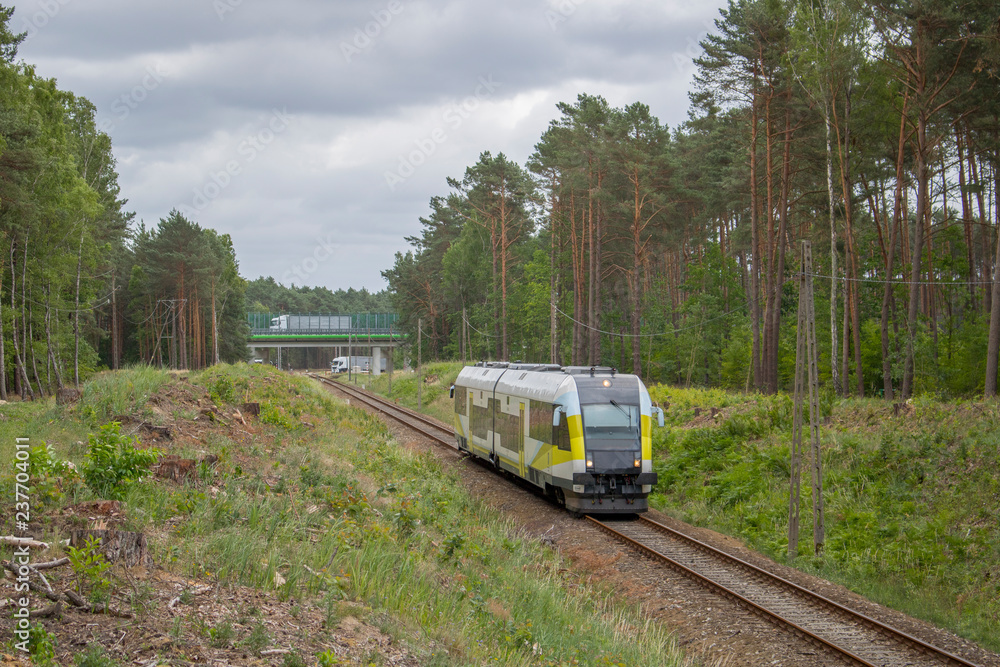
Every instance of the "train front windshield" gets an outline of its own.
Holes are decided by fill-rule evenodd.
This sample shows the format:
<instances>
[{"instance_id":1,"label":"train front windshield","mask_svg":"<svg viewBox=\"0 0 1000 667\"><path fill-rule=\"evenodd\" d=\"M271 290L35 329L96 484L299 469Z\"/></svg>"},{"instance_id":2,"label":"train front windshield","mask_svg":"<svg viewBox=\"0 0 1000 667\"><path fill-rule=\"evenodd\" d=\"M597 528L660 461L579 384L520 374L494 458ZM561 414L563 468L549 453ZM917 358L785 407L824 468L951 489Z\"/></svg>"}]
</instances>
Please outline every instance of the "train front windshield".
<instances>
[{"instance_id":1,"label":"train front windshield","mask_svg":"<svg viewBox=\"0 0 1000 667\"><path fill-rule=\"evenodd\" d=\"M633 444L639 436L640 414L638 406L618 403L616 400L604 403L585 405L581 406L584 432L588 438L595 438L603 441L612 440L623 440Z\"/></svg>"}]
</instances>

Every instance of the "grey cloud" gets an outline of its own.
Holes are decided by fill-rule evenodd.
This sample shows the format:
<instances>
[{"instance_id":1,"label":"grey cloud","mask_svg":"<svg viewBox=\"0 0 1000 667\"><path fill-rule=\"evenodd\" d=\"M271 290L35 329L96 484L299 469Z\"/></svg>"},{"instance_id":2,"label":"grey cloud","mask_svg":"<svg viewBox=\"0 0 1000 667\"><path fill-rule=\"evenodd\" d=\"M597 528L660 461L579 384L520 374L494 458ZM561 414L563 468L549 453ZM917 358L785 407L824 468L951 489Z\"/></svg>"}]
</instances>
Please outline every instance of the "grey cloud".
<instances>
[{"instance_id":1,"label":"grey cloud","mask_svg":"<svg viewBox=\"0 0 1000 667\"><path fill-rule=\"evenodd\" d=\"M42 0L17 6L14 29L46 7L57 7L23 46L19 55L67 89L93 100L115 143L123 195L148 226L179 205L185 205L231 160L240 160L239 142L263 126L274 109L286 109L298 119L251 163L240 162L240 173L193 217L200 223L233 235L244 275L269 274L279 278L313 252L320 234L334 234L339 248L336 258L318 263L310 284L381 289L380 271L390 267L394 253L408 249L403 238L419 232L418 218L427 214L429 197L447 193L446 176L460 177L482 150L501 151L522 162L556 111L556 101L573 101L578 93L605 94L615 105L641 100L672 125L685 119L689 73L678 68L676 54L686 57L717 13L716 7L645 0L516 0L501 3L389 0L295 0L281 4L247 0L186 0L136 3L124 0ZM440 125L448 136L403 185L390 192L383 175ZM481 77L491 77L501 84L459 128L444 123L442 113L473 94ZM149 67L164 67L163 79L148 87ZM523 114L515 125L505 113ZM529 108L524 98L545 100Z\"/></svg>"}]
</instances>

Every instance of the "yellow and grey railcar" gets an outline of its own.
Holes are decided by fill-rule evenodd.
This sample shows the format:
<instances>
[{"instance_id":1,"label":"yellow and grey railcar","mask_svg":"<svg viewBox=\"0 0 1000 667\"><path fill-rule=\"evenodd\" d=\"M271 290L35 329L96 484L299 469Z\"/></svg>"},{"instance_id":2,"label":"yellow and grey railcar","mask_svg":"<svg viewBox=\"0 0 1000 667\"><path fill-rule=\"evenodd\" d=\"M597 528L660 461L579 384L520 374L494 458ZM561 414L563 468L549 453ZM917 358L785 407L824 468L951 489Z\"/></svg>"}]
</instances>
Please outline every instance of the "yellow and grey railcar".
<instances>
[{"instance_id":1,"label":"yellow and grey railcar","mask_svg":"<svg viewBox=\"0 0 1000 667\"><path fill-rule=\"evenodd\" d=\"M493 362L464 367L453 386L455 434L459 448L533 484L576 513L627 514L645 512L648 507L648 495L657 478L651 467L651 417L656 414L662 427L662 410L653 407L647 390L637 375L617 374L614 369L602 367L561 367L556 365Z\"/></svg>"}]
</instances>

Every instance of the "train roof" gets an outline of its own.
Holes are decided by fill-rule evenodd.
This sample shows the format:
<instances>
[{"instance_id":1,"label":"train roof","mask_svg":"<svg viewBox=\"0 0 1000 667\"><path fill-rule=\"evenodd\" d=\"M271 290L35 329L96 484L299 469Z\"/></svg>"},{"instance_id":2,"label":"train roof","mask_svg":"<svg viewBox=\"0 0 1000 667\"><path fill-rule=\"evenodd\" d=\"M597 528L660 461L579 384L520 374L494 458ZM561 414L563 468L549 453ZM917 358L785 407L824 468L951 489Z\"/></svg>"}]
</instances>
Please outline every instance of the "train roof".
<instances>
[{"instance_id":1,"label":"train roof","mask_svg":"<svg viewBox=\"0 0 1000 667\"><path fill-rule=\"evenodd\" d=\"M517 370L537 372L559 372L570 375L608 375L615 376L618 372L616 368L605 366L562 366L558 364L531 363L494 361L481 361L474 364L474 368Z\"/></svg>"}]
</instances>

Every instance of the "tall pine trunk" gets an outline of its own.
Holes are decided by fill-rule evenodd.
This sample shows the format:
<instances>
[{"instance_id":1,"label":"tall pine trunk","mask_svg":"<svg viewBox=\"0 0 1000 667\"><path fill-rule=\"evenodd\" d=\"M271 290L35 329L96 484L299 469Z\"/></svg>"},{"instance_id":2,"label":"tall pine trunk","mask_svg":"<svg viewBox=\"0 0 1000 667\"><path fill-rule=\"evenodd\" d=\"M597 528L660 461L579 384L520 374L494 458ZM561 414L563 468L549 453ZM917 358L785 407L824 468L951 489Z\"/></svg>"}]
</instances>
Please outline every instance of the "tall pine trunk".
<instances>
[{"instance_id":1,"label":"tall pine trunk","mask_svg":"<svg viewBox=\"0 0 1000 667\"><path fill-rule=\"evenodd\" d=\"M755 92L751 110L750 174L751 227L750 280L751 287L749 297L751 313L752 337L752 356L751 363L754 388L761 388L761 340L760 317L760 282L759 278L761 257L760 248L759 200L757 166L757 145L758 135L757 96Z\"/></svg>"},{"instance_id":2,"label":"tall pine trunk","mask_svg":"<svg viewBox=\"0 0 1000 667\"><path fill-rule=\"evenodd\" d=\"M75 298L74 337L74 385L76 389L80 389L79 358L80 314L80 289L82 269L82 249L84 238L84 230L82 228L81 233L78 252L78 261L76 277Z\"/></svg>"},{"instance_id":3,"label":"tall pine trunk","mask_svg":"<svg viewBox=\"0 0 1000 667\"><path fill-rule=\"evenodd\" d=\"M927 143L926 139L927 123L926 112L922 109L918 112L917 133L917 148L915 152L917 183L917 201L911 257L912 268L910 277L907 332L907 344L903 380L901 392L904 399L909 398L912 394L914 379L915 349L920 297L920 281L924 239L925 218L927 213L929 170L927 162Z\"/></svg>"},{"instance_id":4,"label":"tall pine trunk","mask_svg":"<svg viewBox=\"0 0 1000 667\"><path fill-rule=\"evenodd\" d=\"M882 353L883 388L885 400L893 400L894 393L889 333L889 322L893 293L892 279L894 271L894 258L903 222L902 218L904 179L904 157L906 134L905 130L908 96L904 96L900 125L896 163L896 176L891 238L886 262L880 325Z\"/></svg>"},{"instance_id":5,"label":"tall pine trunk","mask_svg":"<svg viewBox=\"0 0 1000 667\"><path fill-rule=\"evenodd\" d=\"M3 321L3 309L2 298L0 298L0 400L8 401L7 384L7 376ZM2 294L4 267L2 261L0 261L0 296Z\"/></svg>"},{"instance_id":6,"label":"tall pine trunk","mask_svg":"<svg viewBox=\"0 0 1000 667\"><path fill-rule=\"evenodd\" d=\"M840 373L838 368L837 347L837 261L838 257L836 224L835 217L835 198L833 176L833 155L831 137L831 115L830 102L826 101L825 124L827 163L827 184L829 209L831 277L830 298L831 363L831 378L834 392L839 393L841 389Z\"/></svg>"},{"instance_id":7,"label":"tall pine trunk","mask_svg":"<svg viewBox=\"0 0 1000 667\"><path fill-rule=\"evenodd\" d=\"M994 189L995 201L994 211L996 219L996 241L993 278L991 292L991 310L984 392L984 397L991 398L997 395L998 356L1000 358L1000 187ZM1000 152L994 152L993 159L995 164L1000 163Z\"/></svg>"}]
</instances>

